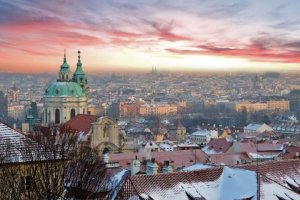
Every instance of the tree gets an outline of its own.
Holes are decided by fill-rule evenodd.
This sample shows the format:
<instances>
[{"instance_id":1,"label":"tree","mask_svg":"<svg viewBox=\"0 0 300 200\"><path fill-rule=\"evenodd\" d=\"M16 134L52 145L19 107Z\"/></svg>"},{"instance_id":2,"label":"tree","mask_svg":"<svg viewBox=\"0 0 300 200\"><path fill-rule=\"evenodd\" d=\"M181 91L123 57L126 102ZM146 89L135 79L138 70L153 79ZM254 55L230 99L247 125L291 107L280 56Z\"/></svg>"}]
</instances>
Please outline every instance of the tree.
<instances>
[{"instance_id":1,"label":"tree","mask_svg":"<svg viewBox=\"0 0 300 200\"><path fill-rule=\"evenodd\" d=\"M77 199L86 199L87 195L96 194L101 190L105 191L111 184L106 173L106 168L100 157L87 145L79 141L79 134L73 134L51 135L48 137L41 137L38 142L22 135L18 134L15 140L9 139L0 142L0 148L1 152L0 157L0 193L1 199L44 199L51 200L75 197Z\"/></svg>"}]
</instances>

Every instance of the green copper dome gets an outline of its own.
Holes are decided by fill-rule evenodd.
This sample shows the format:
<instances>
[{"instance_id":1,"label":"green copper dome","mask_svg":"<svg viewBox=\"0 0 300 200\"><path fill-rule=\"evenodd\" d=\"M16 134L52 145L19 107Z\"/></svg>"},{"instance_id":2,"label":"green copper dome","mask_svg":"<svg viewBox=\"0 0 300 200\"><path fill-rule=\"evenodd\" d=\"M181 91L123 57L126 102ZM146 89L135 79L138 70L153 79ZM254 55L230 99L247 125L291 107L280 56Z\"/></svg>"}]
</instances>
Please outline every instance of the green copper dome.
<instances>
[{"instance_id":1,"label":"green copper dome","mask_svg":"<svg viewBox=\"0 0 300 200\"><path fill-rule=\"evenodd\" d=\"M77 83L71 82L54 82L46 89L45 94L46 97L84 97L85 95L84 91L83 90Z\"/></svg>"}]
</instances>

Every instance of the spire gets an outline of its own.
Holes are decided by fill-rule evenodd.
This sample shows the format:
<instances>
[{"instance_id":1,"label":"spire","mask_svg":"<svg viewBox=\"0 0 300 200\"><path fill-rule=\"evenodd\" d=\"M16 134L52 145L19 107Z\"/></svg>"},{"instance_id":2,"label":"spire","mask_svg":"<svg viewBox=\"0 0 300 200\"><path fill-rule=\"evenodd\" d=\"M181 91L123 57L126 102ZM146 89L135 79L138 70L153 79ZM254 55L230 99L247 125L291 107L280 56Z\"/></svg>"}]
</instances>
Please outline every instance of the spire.
<instances>
[{"instance_id":1,"label":"spire","mask_svg":"<svg viewBox=\"0 0 300 200\"><path fill-rule=\"evenodd\" d=\"M64 58L63 63L67 63L66 58L66 49L64 49Z\"/></svg>"},{"instance_id":2,"label":"spire","mask_svg":"<svg viewBox=\"0 0 300 200\"><path fill-rule=\"evenodd\" d=\"M80 53L81 53L78 49L78 62L81 62L80 57Z\"/></svg>"},{"instance_id":3,"label":"spire","mask_svg":"<svg viewBox=\"0 0 300 200\"><path fill-rule=\"evenodd\" d=\"M82 69L82 65L81 61L80 57L81 59L80 54L81 53L78 49L78 57L77 68L75 72L75 74L79 74L77 73L81 74L85 74L84 73Z\"/></svg>"}]
</instances>

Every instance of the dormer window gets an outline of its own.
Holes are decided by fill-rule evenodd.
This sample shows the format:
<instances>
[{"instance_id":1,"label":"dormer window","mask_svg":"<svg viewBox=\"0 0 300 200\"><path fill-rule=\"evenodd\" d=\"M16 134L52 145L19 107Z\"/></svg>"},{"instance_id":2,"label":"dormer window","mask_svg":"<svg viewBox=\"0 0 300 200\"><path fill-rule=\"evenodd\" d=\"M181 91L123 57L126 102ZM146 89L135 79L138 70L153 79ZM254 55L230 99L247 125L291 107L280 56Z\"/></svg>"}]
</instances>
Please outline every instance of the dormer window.
<instances>
[{"instance_id":1,"label":"dormer window","mask_svg":"<svg viewBox=\"0 0 300 200\"><path fill-rule=\"evenodd\" d=\"M58 94L59 92L58 88L57 90L56 88L55 93Z\"/></svg>"}]
</instances>

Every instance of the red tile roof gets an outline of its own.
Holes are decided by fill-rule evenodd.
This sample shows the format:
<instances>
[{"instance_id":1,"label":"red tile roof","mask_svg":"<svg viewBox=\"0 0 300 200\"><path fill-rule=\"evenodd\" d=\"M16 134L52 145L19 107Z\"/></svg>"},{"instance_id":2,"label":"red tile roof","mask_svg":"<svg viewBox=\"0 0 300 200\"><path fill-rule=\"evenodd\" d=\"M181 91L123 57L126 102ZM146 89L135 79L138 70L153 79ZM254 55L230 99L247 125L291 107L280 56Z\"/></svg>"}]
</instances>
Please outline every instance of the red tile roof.
<instances>
[{"instance_id":1,"label":"red tile roof","mask_svg":"<svg viewBox=\"0 0 300 200\"><path fill-rule=\"evenodd\" d=\"M152 197L152 195L158 198L153 199L168 199L169 195L175 196L179 199L191 199L184 195L191 189L195 189L200 196L201 194L201 189L206 189L196 186L200 182L204 183L217 181L225 168L217 167L188 172L178 172L165 174L147 175L139 175L130 177L123 186L116 199L129 199L130 197L146 195ZM272 194L268 197L268 192L266 188L270 183L279 185L276 189L295 194L298 198L298 196L287 184L287 177L298 180L300 177L300 160L288 160L267 162L261 163L258 165L246 165L238 166L238 168L254 171L258 170L260 174L260 199L269 199L276 196ZM238 182L240 179L246 177L237 177ZM240 184L248 184L242 181L241 180ZM227 192L234 192L235 188L232 188L232 191ZM190 187L183 187L184 184Z\"/></svg>"},{"instance_id":2,"label":"red tile roof","mask_svg":"<svg viewBox=\"0 0 300 200\"><path fill-rule=\"evenodd\" d=\"M227 165L233 165L242 164L242 160L243 161L251 160L245 152L241 152L239 153L228 153L218 154L214 154L210 156L210 163L214 164L218 164L218 165L222 164Z\"/></svg>"},{"instance_id":3,"label":"red tile roof","mask_svg":"<svg viewBox=\"0 0 300 200\"><path fill-rule=\"evenodd\" d=\"M97 120L97 116L93 115L81 114L79 114L77 115L65 123L60 127L60 132L63 133L71 133L84 132L84 134L87 134L89 131L92 125L92 123L96 121Z\"/></svg>"},{"instance_id":4,"label":"red tile roof","mask_svg":"<svg viewBox=\"0 0 300 200\"><path fill-rule=\"evenodd\" d=\"M162 163L165 161L170 161L170 165L173 165L175 169L180 168L185 166L189 166L196 162L204 163L208 162L208 157L202 150L198 149L196 150L183 150L164 152L151 152L151 157L155 159L157 162ZM140 161L144 160L146 156L146 154L141 152L137 153L133 153L129 152L131 153L111 154L110 153L110 158L109 158L111 162L119 162L120 166L126 168L130 167L130 162L136 158L136 155ZM196 157L196 161L195 160Z\"/></svg>"},{"instance_id":5,"label":"red tile roof","mask_svg":"<svg viewBox=\"0 0 300 200\"><path fill-rule=\"evenodd\" d=\"M293 146L289 146L288 148L287 146L285 153L283 154L283 158L286 159L296 159L296 158L300 159L299 155L300 153L300 147ZM298 151L298 157L297 157L296 153L297 154Z\"/></svg>"},{"instance_id":6,"label":"red tile roof","mask_svg":"<svg viewBox=\"0 0 300 200\"><path fill-rule=\"evenodd\" d=\"M228 142L225 138L217 138L219 139L214 139L210 140L210 142L206 145L208 148L208 150L214 150L214 152L219 153L223 153L227 152L230 147L232 146L232 142Z\"/></svg>"}]
</instances>

